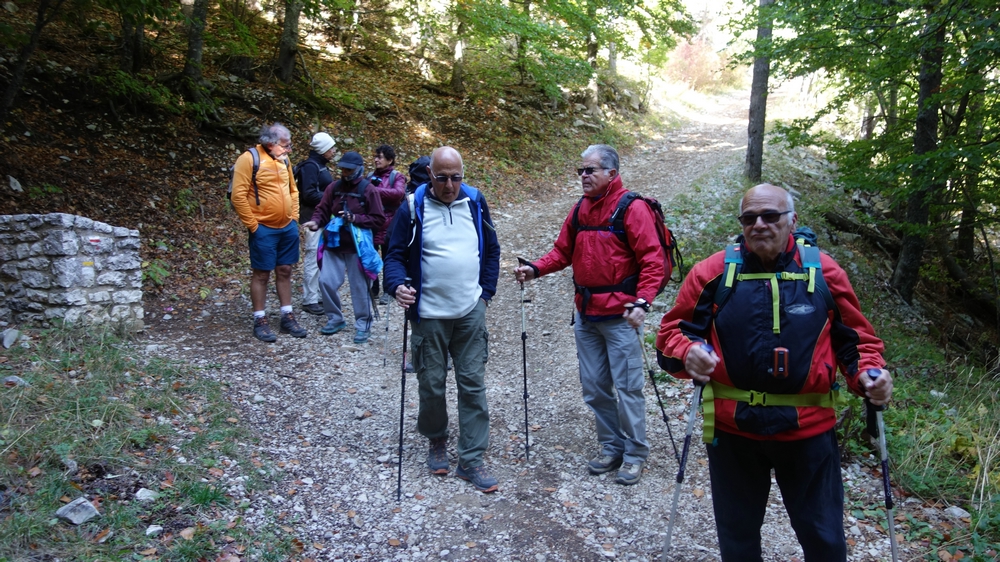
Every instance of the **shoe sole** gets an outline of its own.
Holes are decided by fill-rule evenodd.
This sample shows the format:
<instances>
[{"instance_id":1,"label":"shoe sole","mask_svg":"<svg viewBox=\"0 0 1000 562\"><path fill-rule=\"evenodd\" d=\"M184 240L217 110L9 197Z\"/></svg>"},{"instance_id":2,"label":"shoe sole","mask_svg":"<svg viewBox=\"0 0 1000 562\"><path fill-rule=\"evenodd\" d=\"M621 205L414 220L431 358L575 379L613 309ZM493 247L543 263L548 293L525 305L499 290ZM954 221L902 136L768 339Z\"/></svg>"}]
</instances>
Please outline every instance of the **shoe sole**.
<instances>
[{"instance_id":1,"label":"shoe sole","mask_svg":"<svg viewBox=\"0 0 1000 562\"><path fill-rule=\"evenodd\" d=\"M289 330L281 329L283 330L279 330L279 333L284 334L288 334L294 337L299 338L303 338L307 337L308 332L304 330L301 332L293 332Z\"/></svg>"},{"instance_id":2,"label":"shoe sole","mask_svg":"<svg viewBox=\"0 0 1000 562\"><path fill-rule=\"evenodd\" d=\"M325 329L321 329L320 332L323 335L333 335L340 332L341 331L346 328L346 325L344 326L331 331L329 331Z\"/></svg>"},{"instance_id":3,"label":"shoe sole","mask_svg":"<svg viewBox=\"0 0 1000 562\"><path fill-rule=\"evenodd\" d=\"M449 469L448 468L444 468L434 469L429 468L429 470L430 474L434 475L443 476L448 474L449 473Z\"/></svg>"},{"instance_id":4,"label":"shoe sole","mask_svg":"<svg viewBox=\"0 0 1000 562\"><path fill-rule=\"evenodd\" d=\"M627 486L635 484L639 482L641 478L641 474L633 479L628 480L620 477L616 478L615 482L618 484Z\"/></svg>"},{"instance_id":5,"label":"shoe sole","mask_svg":"<svg viewBox=\"0 0 1000 562\"><path fill-rule=\"evenodd\" d=\"M455 473L457 477L471 483L477 490L483 493L490 493L494 492L498 490L498 484L487 488L482 488L475 484L469 477Z\"/></svg>"},{"instance_id":6,"label":"shoe sole","mask_svg":"<svg viewBox=\"0 0 1000 562\"><path fill-rule=\"evenodd\" d=\"M321 316L325 314L325 310L321 309L317 311L311 311L308 309L302 308L303 312L307 313L312 315Z\"/></svg>"},{"instance_id":7,"label":"shoe sole","mask_svg":"<svg viewBox=\"0 0 1000 562\"><path fill-rule=\"evenodd\" d=\"M622 460L620 460L616 463L612 463L604 468L596 468L589 464L587 466L588 471L593 475L597 475L604 474L611 471L619 468L622 464Z\"/></svg>"},{"instance_id":8,"label":"shoe sole","mask_svg":"<svg viewBox=\"0 0 1000 562\"><path fill-rule=\"evenodd\" d=\"M272 343L276 342L277 338L276 336L272 334L271 336L258 336L255 334L255 338L261 341L268 343Z\"/></svg>"}]
</instances>

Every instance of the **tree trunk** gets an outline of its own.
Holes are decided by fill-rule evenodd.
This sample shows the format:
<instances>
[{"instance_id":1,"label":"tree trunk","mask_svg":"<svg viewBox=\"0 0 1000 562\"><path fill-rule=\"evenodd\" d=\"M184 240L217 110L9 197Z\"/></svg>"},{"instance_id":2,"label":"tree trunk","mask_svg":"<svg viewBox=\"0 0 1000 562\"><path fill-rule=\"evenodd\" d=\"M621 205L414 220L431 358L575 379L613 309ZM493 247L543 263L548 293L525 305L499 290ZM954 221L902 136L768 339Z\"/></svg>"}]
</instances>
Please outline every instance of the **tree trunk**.
<instances>
[{"instance_id":1,"label":"tree trunk","mask_svg":"<svg viewBox=\"0 0 1000 562\"><path fill-rule=\"evenodd\" d=\"M919 269L926 244L926 233L922 232L928 223L931 200L944 189L944 185L937 179L930 163L926 162L914 164L911 170L913 189L907 199L905 219L906 226L899 257L890 284L907 303L911 303L915 286L919 278ZM931 98L939 92L942 81L943 48L946 30L945 25L936 21L933 13L928 13L928 21L924 32L927 42L921 50L921 66L918 78L919 91L914 141L914 155L918 156L936 151L939 119L939 104Z\"/></svg>"},{"instance_id":2,"label":"tree trunk","mask_svg":"<svg viewBox=\"0 0 1000 562\"><path fill-rule=\"evenodd\" d=\"M597 58L599 47L596 25L596 12L597 8L595 2L592 0L587 3L587 13L589 22L592 27L587 37L587 61L591 68L591 76L586 89L584 104L592 115L596 116L600 116L599 99L599 89L597 71Z\"/></svg>"},{"instance_id":3,"label":"tree trunk","mask_svg":"<svg viewBox=\"0 0 1000 562\"><path fill-rule=\"evenodd\" d=\"M862 122L861 138L864 140L870 140L873 138L876 119L875 111L877 106L874 97L869 97L866 103L864 116Z\"/></svg>"},{"instance_id":4,"label":"tree trunk","mask_svg":"<svg viewBox=\"0 0 1000 562\"><path fill-rule=\"evenodd\" d=\"M962 192L962 213L958 230L956 249L958 257L967 261L974 260L975 240L975 230L978 217L978 206L982 200L979 192L980 176L979 170L967 169ZM974 94L969 105L968 129L975 142L982 142L984 131L984 117L982 113L983 105L980 95Z\"/></svg>"},{"instance_id":5,"label":"tree trunk","mask_svg":"<svg viewBox=\"0 0 1000 562\"><path fill-rule=\"evenodd\" d=\"M301 0L287 0L285 8L285 17L282 35L280 41L278 60L278 79L287 84L291 82L294 74L296 59L298 55L298 41L299 17L304 5Z\"/></svg>"},{"instance_id":6,"label":"tree trunk","mask_svg":"<svg viewBox=\"0 0 1000 562\"><path fill-rule=\"evenodd\" d=\"M769 77L769 57L759 54L761 49L769 44L772 33L772 19L767 8L774 0L759 0L759 24L755 49L758 53L754 60L749 111L748 140L744 174L751 182L759 182L762 174L762 165L768 83Z\"/></svg>"},{"instance_id":7,"label":"tree trunk","mask_svg":"<svg viewBox=\"0 0 1000 562\"><path fill-rule=\"evenodd\" d=\"M526 61L527 39L524 35L519 35L516 39L517 43L516 68L518 72L521 86L526 83L528 74ZM523 5L523 14L526 20L530 20L531 0L524 0Z\"/></svg>"},{"instance_id":8,"label":"tree trunk","mask_svg":"<svg viewBox=\"0 0 1000 562\"><path fill-rule=\"evenodd\" d=\"M450 85L453 92L461 94L465 91L464 80L464 67L465 63L464 56L464 44L465 46L464 36L466 29L466 23L460 19L456 34L451 81Z\"/></svg>"},{"instance_id":9,"label":"tree trunk","mask_svg":"<svg viewBox=\"0 0 1000 562\"><path fill-rule=\"evenodd\" d=\"M203 35L206 22L209 0L194 0L187 30L188 46L185 60L185 64L182 74L189 81L194 84L200 83L202 76L202 64L204 37Z\"/></svg>"},{"instance_id":10,"label":"tree trunk","mask_svg":"<svg viewBox=\"0 0 1000 562\"><path fill-rule=\"evenodd\" d=\"M58 13L65 0L40 0L37 10L35 23L27 43L22 46L9 82L0 102L0 134L6 129L6 120L15 98L23 82L27 64L38 45L43 28L50 23Z\"/></svg>"}]
</instances>

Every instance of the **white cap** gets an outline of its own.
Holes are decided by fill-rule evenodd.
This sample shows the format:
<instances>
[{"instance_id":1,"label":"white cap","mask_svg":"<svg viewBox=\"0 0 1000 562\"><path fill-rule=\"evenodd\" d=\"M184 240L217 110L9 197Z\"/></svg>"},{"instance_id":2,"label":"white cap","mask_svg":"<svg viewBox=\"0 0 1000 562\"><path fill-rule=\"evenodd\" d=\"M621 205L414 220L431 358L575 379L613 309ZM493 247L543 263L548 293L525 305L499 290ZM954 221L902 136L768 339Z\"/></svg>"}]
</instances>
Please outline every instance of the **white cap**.
<instances>
[{"instance_id":1,"label":"white cap","mask_svg":"<svg viewBox=\"0 0 1000 562\"><path fill-rule=\"evenodd\" d=\"M324 132L319 132L314 135L310 144L310 147L319 154L324 154L335 146L335 141L330 135Z\"/></svg>"}]
</instances>

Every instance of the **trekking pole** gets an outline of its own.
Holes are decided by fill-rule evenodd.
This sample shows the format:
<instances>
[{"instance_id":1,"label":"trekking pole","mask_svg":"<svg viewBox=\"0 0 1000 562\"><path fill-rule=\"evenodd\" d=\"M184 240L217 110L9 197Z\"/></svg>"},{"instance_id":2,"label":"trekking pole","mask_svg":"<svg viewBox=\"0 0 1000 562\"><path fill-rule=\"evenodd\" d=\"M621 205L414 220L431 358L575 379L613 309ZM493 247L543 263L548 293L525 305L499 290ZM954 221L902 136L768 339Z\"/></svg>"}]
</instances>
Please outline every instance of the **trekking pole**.
<instances>
[{"instance_id":1,"label":"trekking pole","mask_svg":"<svg viewBox=\"0 0 1000 562\"><path fill-rule=\"evenodd\" d=\"M387 347L389 332L389 328L391 312L392 305L391 301L387 306L386 317L385 330L383 350L383 368L387 367Z\"/></svg>"},{"instance_id":2,"label":"trekking pole","mask_svg":"<svg viewBox=\"0 0 1000 562\"><path fill-rule=\"evenodd\" d=\"M691 439L698 406L701 400L702 391L705 383L694 381L695 387L688 419L679 468L676 478L676 483L672 502L671 515L668 527L668 532L664 542L662 557L662 562L666 562L671 544L672 532L676 521L680 490L680 486L684 479L685 468L688 457ZM711 345L703 343L702 348L710 354L714 351Z\"/></svg>"},{"instance_id":3,"label":"trekking pole","mask_svg":"<svg viewBox=\"0 0 1000 562\"><path fill-rule=\"evenodd\" d=\"M521 307L521 324L522 330L521 334L522 348L523 380L523 393L525 424L525 447L526 461L530 459L530 454L528 416L528 410L527 401L529 397L527 383L526 350L526 336L525 303L531 302L530 299L525 299L524 287L524 283L520 281ZM528 261L518 256L518 260L521 265L530 265Z\"/></svg>"},{"instance_id":4,"label":"trekking pole","mask_svg":"<svg viewBox=\"0 0 1000 562\"><path fill-rule=\"evenodd\" d=\"M403 352L402 350L401 377L401 395L400 406L399 429L398 461L397 476L397 502L401 501L401 491L403 439L404 417L405 395L407 337L409 315L407 310L404 308ZM412 278L406 277L404 283L407 288L410 288Z\"/></svg>"},{"instance_id":5,"label":"trekking pole","mask_svg":"<svg viewBox=\"0 0 1000 562\"><path fill-rule=\"evenodd\" d=\"M649 361L641 328L635 328L639 341L645 366L656 395L662 418L667 428L674 454L676 460L680 463L680 456L677 450L675 441L664 407L654 376L655 372ZM627 303L624 307L629 310L635 306L631 303Z\"/></svg>"},{"instance_id":6,"label":"trekking pole","mask_svg":"<svg viewBox=\"0 0 1000 562\"><path fill-rule=\"evenodd\" d=\"M891 554L893 562L898 562L897 541L894 529L893 500L888 461L883 415L884 405L873 405L868 398L864 399L867 411L867 430L870 435L877 436L880 450L882 476L890 542ZM865 372L874 382L881 374L881 369L869 369Z\"/></svg>"}]
</instances>

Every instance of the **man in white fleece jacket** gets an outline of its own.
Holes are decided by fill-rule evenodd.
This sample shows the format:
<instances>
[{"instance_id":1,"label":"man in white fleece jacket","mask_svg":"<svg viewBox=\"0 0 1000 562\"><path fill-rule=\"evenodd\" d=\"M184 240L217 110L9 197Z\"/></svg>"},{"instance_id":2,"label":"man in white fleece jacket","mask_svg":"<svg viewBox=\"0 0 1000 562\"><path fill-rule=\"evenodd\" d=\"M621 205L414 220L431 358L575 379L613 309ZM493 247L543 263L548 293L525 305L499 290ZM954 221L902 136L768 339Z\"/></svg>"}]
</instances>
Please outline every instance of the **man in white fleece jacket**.
<instances>
[{"instance_id":1,"label":"man in white fleece jacket","mask_svg":"<svg viewBox=\"0 0 1000 562\"><path fill-rule=\"evenodd\" d=\"M419 384L418 431L431 440L426 464L433 474L448 475L450 467L447 451L448 419L445 397L446 364L449 353L453 359L458 393L459 439L457 444L458 464L454 475L470 482L483 493L496 492L499 483L486 470L482 457L489 444L489 420L484 379L487 356L486 307L495 292L499 273L500 248L485 199L480 192L462 182L464 169L461 155L450 146L434 150L428 170L432 181L415 189L412 202L401 206L390 229L384 277L386 293L393 295L412 320L411 353ZM407 277L413 280L409 288L404 282Z\"/></svg>"}]
</instances>

